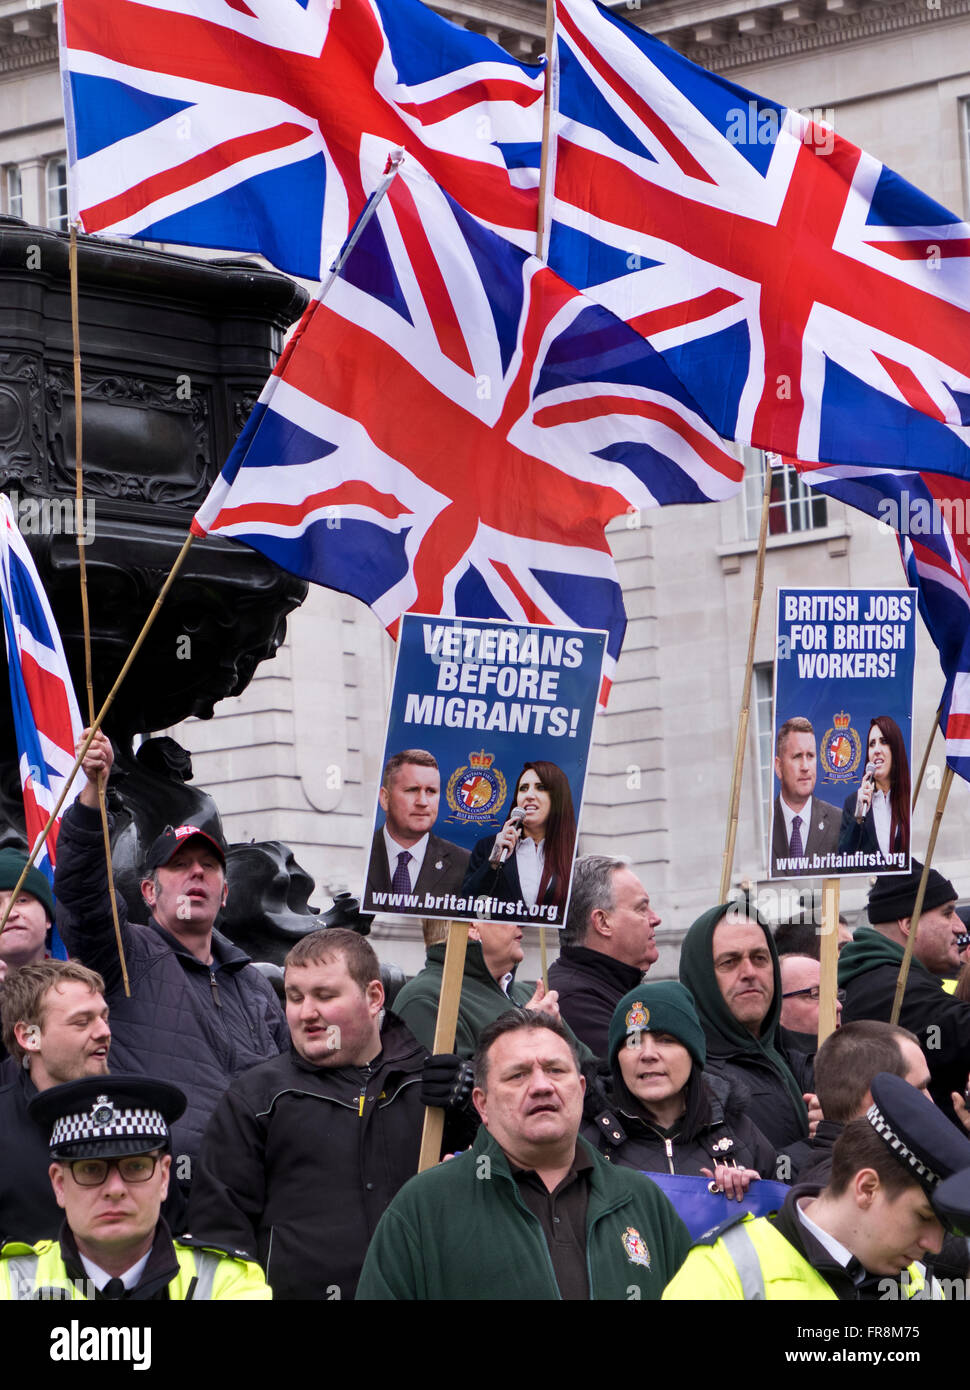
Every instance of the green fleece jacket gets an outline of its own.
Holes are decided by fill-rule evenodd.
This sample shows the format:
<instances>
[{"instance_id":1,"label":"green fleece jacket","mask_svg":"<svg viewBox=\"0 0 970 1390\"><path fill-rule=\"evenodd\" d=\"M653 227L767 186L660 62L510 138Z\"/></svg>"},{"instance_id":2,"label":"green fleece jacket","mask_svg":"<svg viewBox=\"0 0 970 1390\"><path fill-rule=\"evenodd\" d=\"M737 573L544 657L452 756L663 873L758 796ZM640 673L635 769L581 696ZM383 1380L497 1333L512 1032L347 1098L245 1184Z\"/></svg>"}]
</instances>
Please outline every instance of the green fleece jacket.
<instances>
[{"instance_id":1,"label":"green fleece jacket","mask_svg":"<svg viewBox=\"0 0 970 1390\"><path fill-rule=\"evenodd\" d=\"M911 962L898 1024L916 1034L925 1054L931 1077L930 1094L939 1108L957 1123L950 1093L965 1090L970 1062L970 1006L945 993L940 979L930 973L915 956ZM889 1022L904 948L872 927L860 927L839 957L838 984L847 990L842 1019L844 1023L863 1018Z\"/></svg>"},{"instance_id":2,"label":"green fleece jacket","mask_svg":"<svg viewBox=\"0 0 970 1390\"><path fill-rule=\"evenodd\" d=\"M549 1251L539 1221L523 1203L504 1152L483 1126L472 1149L411 1179L394 1198L378 1226L366 1256L356 1296L358 1300L555 1300L560 1298ZM587 1264L593 1300L658 1299L686 1256L691 1238L669 1201L649 1179L630 1169L612 1165L579 1140L593 1160L587 1220Z\"/></svg>"},{"instance_id":3,"label":"green fleece jacket","mask_svg":"<svg viewBox=\"0 0 970 1390\"><path fill-rule=\"evenodd\" d=\"M523 1007L532 997L535 986L513 980L507 995L487 969L480 942L469 940L465 959L460 1006L453 1052L469 1060L474 1053L478 1037L484 1028L514 1006ZM442 981L446 944L441 943L428 948L425 968L410 980L394 998L394 1011L423 1045L432 1051Z\"/></svg>"},{"instance_id":4,"label":"green fleece jacket","mask_svg":"<svg viewBox=\"0 0 970 1390\"><path fill-rule=\"evenodd\" d=\"M523 1008L532 997L536 985L513 980L506 995L486 966L480 942L468 940L453 1053L469 1061L474 1054L479 1036L484 1028L514 1007ZM409 981L395 997L393 1009L415 1036L428 1050L432 1051L442 980L446 945L442 943L428 947L425 968ZM581 1066L593 1061L593 1053L564 1024L577 1044Z\"/></svg>"}]
</instances>

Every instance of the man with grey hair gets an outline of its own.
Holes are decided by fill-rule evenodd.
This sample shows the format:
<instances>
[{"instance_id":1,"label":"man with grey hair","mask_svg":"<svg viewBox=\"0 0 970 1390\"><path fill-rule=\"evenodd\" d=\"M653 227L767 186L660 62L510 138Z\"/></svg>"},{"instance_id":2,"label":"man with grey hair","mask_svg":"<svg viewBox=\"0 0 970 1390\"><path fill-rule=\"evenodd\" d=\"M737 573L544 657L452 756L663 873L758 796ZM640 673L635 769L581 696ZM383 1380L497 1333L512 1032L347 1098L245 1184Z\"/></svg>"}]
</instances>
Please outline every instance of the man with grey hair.
<instances>
[{"instance_id":1,"label":"man with grey hair","mask_svg":"<svg viewBox=\"0 0 970 1390\"><path fill-rule=\"evenodd\" d=\"M569 908L563 932L561 953L548 972L550 988L558 991L561 1016L599 1059L607 1057L609 1025L616 1005L640 980L659 957L654 933L662 918L651 908L648 893L625 858L591 855L576 859Z\"/></svg>"}]
</instances>

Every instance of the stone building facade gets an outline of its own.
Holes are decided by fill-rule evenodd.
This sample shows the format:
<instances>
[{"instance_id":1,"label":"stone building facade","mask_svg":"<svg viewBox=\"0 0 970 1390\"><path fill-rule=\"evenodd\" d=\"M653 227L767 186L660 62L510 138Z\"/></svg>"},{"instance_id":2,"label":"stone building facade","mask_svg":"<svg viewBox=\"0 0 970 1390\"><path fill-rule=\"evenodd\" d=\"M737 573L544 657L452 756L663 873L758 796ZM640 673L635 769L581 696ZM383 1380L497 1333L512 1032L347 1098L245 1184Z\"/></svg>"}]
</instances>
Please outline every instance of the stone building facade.
<instances>
[{"instance_id":1,"label":"stone building facade","mask_svg":"<svg viewBox=\"0 0 970 1390\"><path fill-rule=\"evenodd\" d=\"M716 507L672 508L616 521L610 531L630 622L609 710L598 718L580 849L629 855L663 917L660 974L675 971L678 944L691 920L716 897L750 614L763 461L752 451L744 496ZM651 4L630 0L618 10L703 65L764 96L821 115L838 130L959 214L970 211L970 0L664 0ZM288 642L241 696L221 702L213 719L169 730L193 753L196 780L216 797L231 840L283 839L318 882L314 903L326 907L332 893L362 885L394 648L368 608L339 594L314 590L290 620ZM773 507L733 881L765 887L770 787L770 678L775 594L779 585L872 586L902 583L896 543L872 522L785 482ZM66 225L65 150L52 0L0 0L0 203L3 211L45 225ZM538 0L450 0L441 11L495 38L518 56L535 57L543 47L544 7ZM935 861L970 896L967 815L970 790L958 780L943 823ZM913 761L920 758L943 684L935 651L920 627ZM411 972L424 957L416 924L378 925L374 934L381 952ZM939 739L914 822L914 846L924 846L943 759ZM852 919L864 901L865 880L846 880L841 898ZM765 905L784 914L794 897L761 893Z\"/></svg>"}]
</instances>

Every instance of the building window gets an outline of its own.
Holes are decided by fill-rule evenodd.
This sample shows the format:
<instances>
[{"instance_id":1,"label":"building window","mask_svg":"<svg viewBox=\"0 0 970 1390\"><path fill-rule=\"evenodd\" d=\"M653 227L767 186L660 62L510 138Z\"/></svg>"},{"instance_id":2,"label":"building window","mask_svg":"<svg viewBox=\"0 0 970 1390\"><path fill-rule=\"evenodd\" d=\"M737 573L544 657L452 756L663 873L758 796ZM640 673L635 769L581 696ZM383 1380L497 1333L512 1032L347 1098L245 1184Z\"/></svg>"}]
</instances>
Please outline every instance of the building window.
<instances>
[{"instance_id":1,"label":"building window","mask_svg":"<svg viewBox=\"0 0 970 1390\"><path fill-rule=\"evenodd\" d=\"M21 171L18 166L12 165L5 169L5 197L4 210L8 216L23 218L23 200Z\"/></svg>"},{"instance_id":2,"label":"building window","mask_svg":"<svg viewBox=\"0 0 970 1390\"><path fill-rule=\"evenodd\" d=\"M776 465L772 470L771 497L769 512L769 535L779 535L803 532L825 527L827 523L826 499L806 486L793 467ZM747 539L757 539L759 534L765 481L765 454L748 446L742 446L742 457L745 468L744 496L745 518L745 531Z\"/></svg>"},{"instance_id":3,"label":"building window","mask_svg":"<svg viewBox=\"0 0 970 1390\"><path fill-rule=\"evenodd\" d=\"M753 675L754 725L757 747L759 833L763 854L763 863L769 864L769 839L771 823L773 779L774 770L773 725L773 666L771 662L755 665Z\"/></svg>"},{"instance_id":4,"label":"building window","mask_svg":"<svg viewBox=\"0 0 970 1390\"><path fill-rule=\"evenodd\" d=\"M64 231L68 230L67 168L65 157L56 157L48 160L46 168L47 206L47 225L50 229Z\"/></svg>"}]
</instances>

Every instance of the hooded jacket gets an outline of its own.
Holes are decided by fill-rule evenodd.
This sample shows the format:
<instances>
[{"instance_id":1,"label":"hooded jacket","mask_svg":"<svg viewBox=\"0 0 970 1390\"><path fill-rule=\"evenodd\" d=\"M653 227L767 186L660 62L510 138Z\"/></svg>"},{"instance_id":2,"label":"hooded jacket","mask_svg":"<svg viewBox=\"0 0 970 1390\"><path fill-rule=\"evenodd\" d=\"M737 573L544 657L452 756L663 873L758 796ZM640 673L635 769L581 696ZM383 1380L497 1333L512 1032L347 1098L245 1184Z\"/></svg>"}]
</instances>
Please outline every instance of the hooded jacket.
<instances>
[{"instance_id":1,"label":"hooded jacket","mask_svg":"<svg viewBox=\"0 0 970 1390\"><path fill-rule=\"evenodd\" d=\"M484 1028L512 1008L523 1008L532 997L534 986L512 980L507 995L487 968L480 942L469 940L467 944L455 1040L453 1052L466 1060L474 1054L478 1037ZM428 948L425 967L400 990L394 1001L395 1012L420 1042L430 1051L433 1045L443 974L446 943L439 943Z\"/></svg>"},{"instance_id":2,"label":"hooded jacket","mask_svg":"<svg viewBox=\"0 0 970 1390\"><path fill-rule=\"evenodd\" d=\"M943 1112L956 1122L950 1092L965 1090L970 1062L970 1006L947 994L940 979L930 973L914 955L911 962L898 1023L916 1035L925 1054L931 1076L930 1095ZM889 1022L904 948L871 927L860 927L839 956L838 985L846 990L842 1022L866 1019Z\"/></svg>"},{"instance_id":3,"label":"hooded jacket","mask_svg":"<svg viewBox=\"0 0 970 1390\"><path fill-rule=\"evenodd\" d=\"M735 905L728 903L709 910L694 922L683 941L680 962L680 980L691 992L707 1041L707 1070L726 1077L741 1098L746 1098L745 1112L773 1146L780 1151L796 1140L808 1137L808 1123L802 1092L812 1086L808 1074L795 1078L789 1059L778 1040L782 992L778 956L771 933L752 907L744 915L761 926L773 961L773 996L758 1037L737 1021L725 1002L714 970L712 945L714 929Z\"/></svg>"}]
</instances>

